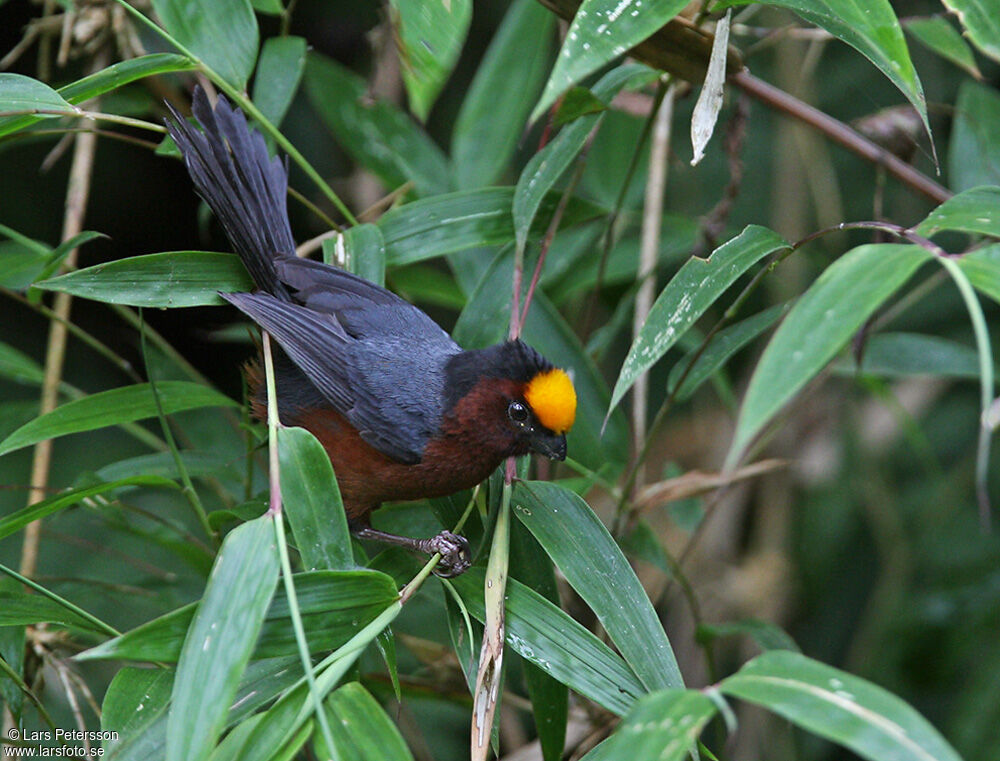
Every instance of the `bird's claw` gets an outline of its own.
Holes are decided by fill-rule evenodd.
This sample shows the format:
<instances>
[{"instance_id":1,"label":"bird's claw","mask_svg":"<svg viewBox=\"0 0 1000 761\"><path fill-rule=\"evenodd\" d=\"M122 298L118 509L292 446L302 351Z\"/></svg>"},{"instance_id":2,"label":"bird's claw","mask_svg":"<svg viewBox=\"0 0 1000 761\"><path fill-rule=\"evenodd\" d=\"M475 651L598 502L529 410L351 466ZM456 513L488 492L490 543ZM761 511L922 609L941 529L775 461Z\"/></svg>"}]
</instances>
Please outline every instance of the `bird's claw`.
<instances>
[{"instance_id":1,"label":"bird's claw","mask_svg":"<svg viewBox=\"0 0 1000 761\"><path fill-rule=\"evenodd\" d=\"M465 572L471 566L471 551L468 541L463 537L446 530L427 540L427 553L432 554L440 554L441 558L434 570L435 575L444 578L452 578Z\"/></svg>"}]
</instances>

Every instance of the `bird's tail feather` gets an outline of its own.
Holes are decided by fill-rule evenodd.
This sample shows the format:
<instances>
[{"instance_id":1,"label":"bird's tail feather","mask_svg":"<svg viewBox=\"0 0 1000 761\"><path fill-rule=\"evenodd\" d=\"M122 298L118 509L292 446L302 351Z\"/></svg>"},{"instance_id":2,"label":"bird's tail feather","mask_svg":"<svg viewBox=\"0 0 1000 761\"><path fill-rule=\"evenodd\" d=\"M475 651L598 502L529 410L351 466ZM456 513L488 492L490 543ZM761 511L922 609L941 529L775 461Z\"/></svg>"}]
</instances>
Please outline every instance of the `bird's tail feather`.
<instances>
[{"instance_id":1,"label":"bird's tail feather","mask_svg":"<svg viewBox=\"0 0 1000 761\"><path fill-rule=\"evenodd\" d=\"M290 300L289 293L275 272L274 258L279 255L293 256L295 248L287 213L287 168L280 159L270 157L263 136L249 129L245 116L220 95L214 110L202 88L195 88L192 110L204 131L199 131L168 104L174 118L166 121L167 129L179 148L197 190L219 219L229 239L258 288L282 300Z\"/></svg>"}]
</instances>

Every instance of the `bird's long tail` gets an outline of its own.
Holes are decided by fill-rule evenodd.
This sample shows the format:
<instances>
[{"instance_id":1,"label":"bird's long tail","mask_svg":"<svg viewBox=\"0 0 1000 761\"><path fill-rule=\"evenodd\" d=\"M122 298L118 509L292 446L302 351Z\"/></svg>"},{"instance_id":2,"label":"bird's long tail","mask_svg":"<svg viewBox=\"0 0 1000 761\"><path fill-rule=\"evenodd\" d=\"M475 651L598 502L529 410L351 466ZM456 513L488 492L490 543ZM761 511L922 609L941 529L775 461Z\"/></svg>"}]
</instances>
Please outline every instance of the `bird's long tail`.
<instances>
[{"instance_id":1,"label":"bird's long tail","mask_svg":"<svg viewBox=\"0 0 1000 761\"><path fill-rule=\"evenodd\" d=\"M287 168L280 159L270 157L263 136L249 129L245 116L220 95L214 110L202 88L195 88L192 110L204 131L199 131L168 104L174 119L166 120L167 129L180 150L196 189L219 219L229 239L258 288L282 300L291 301L288 291L275 272L274 257L280 255L293 256L295 248L287 213Z\"/></svg>"}]
</instances>

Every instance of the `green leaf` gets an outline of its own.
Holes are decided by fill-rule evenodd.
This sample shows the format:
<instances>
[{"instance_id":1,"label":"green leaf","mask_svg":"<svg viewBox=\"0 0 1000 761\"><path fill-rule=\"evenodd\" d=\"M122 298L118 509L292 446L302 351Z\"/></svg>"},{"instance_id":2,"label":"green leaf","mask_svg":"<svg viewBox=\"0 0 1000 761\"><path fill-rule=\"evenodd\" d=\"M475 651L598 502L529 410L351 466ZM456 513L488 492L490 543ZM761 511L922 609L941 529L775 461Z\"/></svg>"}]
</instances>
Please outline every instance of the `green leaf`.
<instances>
[{"instance_id":1,"label":"green leaf","mask_svg":"<svg viewBox=\"0 0 1000 761\"><path fill-rule=\"evenodd\" d=\"M661 28L687 5L686 0L666 0L644 3L639 0L584 0L572 21L544 91L531 116L531 121L535 121L570 87L617 58Z\"/></svg>"},{"instance_id":2,"label":"green leaf","mask_svg":"<svg viewBox=\"0 0 1000 761\"><path fill-rule=\"evenodd\" d=\"M385 269L385 242L380 228L373 224L362 224L351 227L343 232L343 244L348 270L366 279L379 285L384 285ZM324 255L326 252L326 241L324 241Z\"/></svg>"},{"instance_id":3,"label":"green leaf","mask_svg":"<svg viewBox=\"0 0 1000 761\"><path fill-rule=\"evenodd\" d=\"M507 645L517 653L578 693L621 716L646 690L630 667L604 643L554 604L514 579L508 579L505 617ZM449 581L459 593L470 614L481 622L485 617L483 594L485 571L483 567L473 567L461 576Z\"/></svg>"},{"instance_id":4,"label":"green leaf","mask_svg":"<svg viewBox=\"0 0 1000 761\"><path fill-rule=\"evenodd\" d=\"M928 215L915 229L918 234L929 237L943 230L955 231L1000 237L1000 187L985 186L970 189L956 195L944 202Z\"/></svg>"},{"instance_id":5,"label":"green leaf","mask_svg":"<svg viewBox=\"0 0 1000 761\"><path fill-rule=\"evenodd\" d=\"M696 638L699 643L712 643L715 639L739 636L749 636L759 648L766 651L778 649L798 652L799 648L790 635L778 626L772 623L756 619L744 619L744 620L715 624L701 624L697 627Z\"/></svg>"},{"instance_id":6,"label":"green leaf","mask_svg":"<svg viewBox=\"0 0 1000 761\"><path fill-rule=\"evenodd\" d=\"M455 182L459 189L469 189L491 185L498 179L509 164L522 134L531 103L539 92L549 59L556 17L535 0L515 0L511 5L483 58L463 100L452 134L451 152Z\"/></svg>"},{"instance_id":7,"label":"green leaf","mask_svg":"<svg viewBox=\"0 0 1000 761\"><path fill-rule=\"evenodd\" d=\"M232 254L196 251L176 251L137 256L93 266L34 284L39 289L64 292L93 300L134 306L167 308L226 304L217 293L253 290L253 284L238 257Z\"/></svg>"},{"instance_id":8,"label":"green leaf","mask_svg":"<svg viewBox=\"0 0 1000 761\"><path fill-rule=\"evenodd\" d=\"M39 623L58 623L104 634L103 628L97 626L92 622L53 600L40 595L21 592L10 592L0 591L0 627L32 625Z\"/></svg>"},{"instance_id":9,"label":"green leaf","mask_svg":"<svg viewBox=\"0 0 1000 761\"><path fill-rule=\"evenodd\" d=\"M157 452L123 459L104 466L96 471L96 475L103 480L108 481L140 475L152 475L170 479L179 479L179 473L174 455L170 452ZM230 455L219 452L209 452L193 450L182 450L180 454L184 466L191 477L217 477L223 474L239 477L238 466L242 467L242 463L234 463Z\"/></svg>"},{"instance_id":10,"label":"green leaf","mask_svg":"<svg viewBox=\"0 0 1000 761\"><path fill-rule=\"evenodd\" d=\"M517 245L523 249L533 221L542 201L565 171L580 153L589 135L602 118L603 113L596 113L578 119L564 129L557 137L531 158L520 175L515 191L512 209ZM611 99L636 76L646 74L651 71L648 67L637 64L627 64L610 71L594 87L593 96L601 102L610 103Z\"/></svg>"},{"instance_id":11,"label":"green leaf","mask_svg":"<svg viewBox=\"0 0 1000 761\"><path fill-rule=\"evenodd\" d=\"M40 385L44 379L44 369L34 359L8 344L0 342L0 377L17 382L35 385Z\"/></svg>"},{"instance_id":12,"label":"green leaf","mask_svg":"<svg viewBox=\"0 0 1000 761\"><path fill-rule=\"evenodd\" d=\"M966 79L960 84L949 144L948 164L949 186L957 192L983 185L1000 185L1000 132L994 128L1000 119L1000 95L994 89Z\"/></svg>"},{"instance_id":13,"label":"green leaf","mask_svg":"<svg viewBox=\"0 0 1000 761\"><path fill-rule=\"evenodd\" d=\"M653 606L628 562L607 530L583 499L563 487L550 482L532 481L516 483L512 504L516 515L532 533L571 585L594 612L611 639L648 690L682 687L683 681L670 644Z\"/></svg>"},{"instance_id":14,"label":"green leaf","mask_svg":"<svg viewBox=\"0 0 1000 761\"><path fill-rule=\"evenodd\" d=\"M695 361L682 386L676 393L676 400L680 402L690 398L700 386L725 365L730 358L769 328L788 311L790 304L779 304L720 331ZM668 377L668 393L674 393L680 379L690 364L694 354L693 349L673 366Z\"/></svg>"},{"instance_id":15,"label":"green leaf","mask_svg":"<svg viewBox=\"0 0 1000 761\"><path fill-rule=\"evenodd\" d=\"M38 417L17 429L0 443L0 455L34 444L42 440L157 416L158 409L149 385L145 383L104 391L67 403L44 415ZM155 384L164 415L210 406L235 406L235 402L209 387L196 383L181 381L161 381Z\"/></svg>"},{"instance_id":16,"label":"green leaf","mask_svg":"<svg viewBox=\"0 0 1000 761\"><path fill-rule=\"evenodd\" d=\"M734 465L744 449L769 420L845 345L871 314L893 295L930 256L922 247L893 244L870 244L853 249L829 266L798 301L776 332L763 354L752 376L744 399L727 462L728 467Z\"/></svg>"},{"instance_id":17,"label":"green leaf","mask_svg":"<svg viewBox=\"0 0 1000 761\"><path fill-rule=\"evenodd\" d=\"M592 91L585 87L576 86L566 92L561 101L552 122L553 126L561 126L571 123L584 116L601 113L608 109L608 105L594 95Z\"/></svg>"},{"instance_id":18,"label":"green leaf","mask_svg":"<svg viewBox=\"0 0 1000 761\"><path fill-rule=\"evenodd\" d=\"M298 89L305 65L307 44L304 38L295 36L271 37L263 44L253 87L253 102L267 119L276 127L280 125ZM281 12L279 3L277 13Z\"/></svg>"},{"instance_id":19,"label":"green leaf","mask_svg":"<svg viewBox=\"0 0 1000 761\"><path fill-rule=\"evenodd\" d=\"M708 259L692 258L685 263L659 295L638 335L634 341L624 362L612 394L609 412L614 409L639 376L655 364L717 299L749 268L766 256L789 246L782 238L767 228L750 225L740 235L716 249Z\"/></svg>"},{"instance_id":20,"label":"green leaf","mask_svg":"<svg viewBox=\"0 0 1000 761\"><path fill-rule=\"evenodd\" d=\"M0 73L0 112L33 110L37 109L46 110L52 110L67 114L76 113L76 109L57 92L44 83L25 75L10 73ZM55 115L47 114L43 116L51 117Z\"/></svg>"},{"instance_id":21,"label":"green leaf","mask_svg":"<svg viewBox=\"0 0 1000 761\"><path fill-rule=\"evenodd\" d=\"M396 188L411 180L418 194L435 195L451 190L450 165L444 153L412 119L387 102L371 101L365 81L346 68L316 53L308 55L305 76L305 88L311 103L342 146L360 165L372 171L390 188Z\"/></svg>"},{"instance_id":22,"label":"green leaf","mask_svg":"<svg viewBox=\"0 0 1000 761\"><path fill-rule=\"evenodd\" d=\"M146 77L197 69L198 64L186 56L172 53L153 53L117 63L60 88L59 92L69 103L77 104L102 94L119 89L130 83Z\"/></svg>"},{"instance_id":23,"label":"green leaf","mask_svg":"<svg viewBox=\"0 0 1000 761\"><path fill-rule=\"evenodd\" d=\"M291 527L303 565L307 571L322 569L329 570L348 569L354 565L348 528L339 489L329 457L320 442L307 430L294 427L278 429L278 441L281 472L281 488L285 514Z\"/></svg>"},{"instance_id":24,"label":"green leaf","mask_svg":"<svg viewBox=\"0 0 1000 761\"><path fill-rule=\"evenodd\" d=\"M159 74L190 70L197 67L197 63L182 55L163 53L155 53L117 63L58 89L58 94L71 104L79 104L96 96L121 87L138 79ZM0 118L0 137L15 132L39 121L46 117L34 115Z\"/></svg>"},{"instance_id":25,"label":"green leaf","mask_svg":"<svg viewBox=\"0 0 1000 761\"><path fill-rule=\"evenodd\" d=\"M843 745L860 756L877 761L888 759L923 761L960 761L959 755L929 723L901 699L865 680L790 651L772 650L752 660L734 675L723 680L717 687L722 693L759 705L818 735Z\"/></svg>"},{"instance_id":26,"label":"green leaf","mask_svg":"<svg viewBox=\"0 0 1000 761\"><path fill-rule=\"evenodd\" d=\"M117 733L118 738L104 743L103 747L110 757L117 758L132 744L144 745L143 740L147 729L154 720L164 715L169 702L174 676L173 669L156 669L125 667L119 670L106 691L102 707L101 726L104 731Z\"/></svg>"},{"instance_id":27,"label":"green leaf","mask_svg":"<svg viewBox=\"0 0 1000 761\"><path fill-rule=\"evenodd\" d=\"M48 247L43 247L41 252L28 247L19 241L0 241L0 285L15 291L22 291L28 288L44 268L47 260L49 251ZM4 229L0 225L0 233Z\"/></svg>"},{"instance_id":28,"label":"green leaf","mask_svg":"<svg viewBox=\"0 0 1000 761\"><path fill-rule=\"evenodd\" d=\"M253 70L258 51L259 35L256 18L248 0L152 0L153 7L167 32L231 85L242 91L246 89L246 83Z\"/></svg>"},{"instance_id":29,"label":"green leaf","mask_svg":"<svg viewBox=\"0 0 1000 761\"><path fill-rule=\"evenodd\" d=\"M983 247L965 255L958 261L958 265L974 287L994 300L1000 303L1000 243Z\"/></svg>"},{"instance_id":30,"label":"green leaf","mask_svg":"<svg viewBox=\"0 0 1000 761\"><path fill-rule=\"evenodd\" d=\"M916 17L902 22L904 27L915 39L938 55L960 67L978 79L981 75L975 61L972 51L961 35L947 19L937 16Z\"/></svg>"},{"instance_id":31,"label":"green leaf","mask_svg":"<svg viewBox=\"0 0 1000 761\"><path fill-rule=\"evenodd\" d=\"M103 233L92 231L84 231L63 242L49 253L46 264L37 277L41 279L47 278L57 271L67 256L75 249L96 238L108 238Z\"/></svg>"},{"instance_id":32,"label":"green leaf","mask_svg":"<svg viewBox=\"0 0 1000 761\"><path fill-rule=\"evenodd\" d=\"M308 737L306 720L313 711L312 690L306 680L302 679L292 688L286 691L278 701L264 714L264 718L255 728L247 742L240 757L240 761L269 761L275 758L274 748L295 748ZM339 682L361 653L395 618L402 608L398 600L380 610L378 615L347 643L323 660L320 671L315 681L316 692L321 700ZM292 757L283 754L276 757L284 759Z\"/></svg>"},{"instance_id":33,"label":"green leaf","mask_svg":"<svg viewBox=\"0 0 1000 761\"><path fill-rule=\"evenodd\" d=\"M979 378L980 368L978 356L975 349L960 343L936 336L907 333L887 333L871 336L865 344L860 369L851 358L838 365L837 370L845 374L873 375L883 377L900 377L916 375L932 375L942 377Z\"/></svg>"},{"instance_id":34,"label":"green leaf","mask_svg":"<svg viewBox=\"0 0 1000 761\"><path fill-rule=\"evenodd\" d=\"M770 0L769 4L786 8L793 11L810 23L822 28L860 52L887 76L914 106L921 118L929 137L931 133L923 89L909 55L902 29L889 0ZM753 0L735 0L731 5L748 5Z\"/></svg>"},{"instance_id":35,"label":"green leaf","mask_svg":"<svg viewBox=\"0 0 1000 761\"><path fill-rule=\"evenodd\" d=\"M183 644L174 681L168 718L166 756L167 761L199 761L208 757L222 731L229 708L252 652L277 584L279 566L272 515L239 526L227 535L218 554L204 593Z\"/></svg>"},{"instance_id":36,"label":"green leaf","mask_svg":"<svg viewBox=\"0 0 1000 761\"><path fill-rule=\"evenodd\" d=\"M318 732L316 740L316 751L320 758L337 758L354 761L405 761L414 759L398 729L379 704L363 686L356 682L350 682L338 688L325 700L324 709L327 713L333 741L336 747L336 756L329 751Z\"/></svg>"},{"instance_id":37,"label":"green leaf","mask_svg":"<svg viewBox=\"0 0 1000 761\"><path fill-rule=\"evenodd\" d=\"M143 475L123 479L74 490L40 501L0 518L0 539L15 533L34 521L63 510L91 497L128 486L142 486L162 488L178 488L174 482L157 476Z\"/></svg>"},{"instance_id":38,"label":"green leaf","mask_svg":"<svg viewBox=\"0 0 1000 761\"><path fill-rule=\"evenodd\" d=\"M375 618L399 596L391 578L382 573L368 570L350 571L318 571L295 574L294 578L300 609L311 647L318 652L339 647ZM180 654L182 641L194 614L196 604L192 603L165 614L77 656L81 660L110 659L175 662ZM284 589L279 589L272 602L263 625L255 654L258 659L298 653Z\"/></svg>"},{"instance_id":39,"label":"green leaf","mask_svg":"<svg viewBox=\"0 0 1000 761\"><path fill-rule=\"evenodd\" d=\"M942 0L944 6L957 15L965 30L967 35L981 52L997 61L1000 61L1000 17L997 13L995 5L989 0Z\"/></svg>"},{"instance_id":40,"label":"green leaf","mask_svg":"<svg viewBox=\"0 0 1000 761\"><path fill-rule=\"evenodd\" d=\"M251 0L251 5L257 12L274 15L279 15L283 13L284 9L281 0ZM271 38L272 40L281 38Z\"/></svg>"},{"instance_id":41,"label":"green leaf","mask_svg":"<svg viewBox=\"0 0 1000 761\"><path fill-rule=\"evenodd\" d=\"M544 761L559 761L562 757L566 742L569 700L568 687L531 662L522 660L523 679L530 698L533 718ZM515 520L511 526L510 571L512 576L543 596L556 606L560 604L559 591L554 566L540 545L521 522Z\"/></svg>"},{"instance_id":42,"label":"green leaf","mask_svg":"<svg viewBox=\"0 0 1000 761\"><path fill-rule=\"evenodd\" d=\"M514 187L493 187L434 196L409 203L388 212L377 221L385 240L387 263L393 266L411 263L467 249L502 245L514 241L514 230L511 215ZM606 211L588 202L573 197L568 204L562 218L561 227L568 227L603 215ZM531 231L532 236L542 236L559 202L561 193L549 193L544 199Z\"/></svg>"},{"instance_id":43,"label":"green leaf","mask_svg":"<svg viewBox=\"0 0 1000 761\"><path fill-rule=\"evenodd\" d=\"M403 81L407 91L411 109L421 121L425 122L433 104L456 64L468 31L472 13L472 0L390 0L391 16L402 69Z\"/></svg>"},{"instance_id":44,"label":"green leaf","mask_svg":"<svg viewBox=\"0 0 1000 761\"><path fill-rule=\"evenodd\" d=\"M580 761L620 761L624 759L671 761L680 761L694 754L695 744L703 728L714 716L718 709L711 700L699 691L671 689L660 691L644 697L634 705L612 736L585 755Z\"/></svg>"}]
</instances>

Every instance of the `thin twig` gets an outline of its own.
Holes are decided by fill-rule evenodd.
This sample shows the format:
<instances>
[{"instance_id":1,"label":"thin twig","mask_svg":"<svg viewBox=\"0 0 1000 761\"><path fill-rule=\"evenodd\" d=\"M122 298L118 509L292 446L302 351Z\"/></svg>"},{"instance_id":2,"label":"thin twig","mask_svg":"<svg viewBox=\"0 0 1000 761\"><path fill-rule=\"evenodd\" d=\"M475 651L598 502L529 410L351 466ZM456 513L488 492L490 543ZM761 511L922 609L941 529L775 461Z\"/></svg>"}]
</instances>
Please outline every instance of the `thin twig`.
<instances>
[{"instance_id":1,"label":"thin twig","mask_svg":"<svg viewBox=\"0 0 1000 761\"><path fill-rule=\"evenodd\" d=\"M655 297L655 274L658 258L663 212L663 204L668 173L668 158L675 94L675 88L671 83L662 99L654 117L640 240L640 253L637 276L638 288L633 315L632 335L634 341L644 326ZM648 399L649 377L646 372L637 377L633 390L632 405L634 452L638 452L646 436L646 414ZM643 467L640 463L636 481L643 480Z\"/></svg>"},{"instance_id":2,"label":"thin twig","mask_svg":"<svg viewBox=\"0 0 1000 761\"><path fill-rule=\"evenodd\" d=\"M77 135L69 177L62 235L62 240L67 241L82 232L97 142L96 134L84 132ZM59 319L50 323L45 366L45 374L42 387L39 414L43 415L56 409L60 387L68 333L65 323L69 317L73 296L60 291L56 295L53 310ZM52 440L47 439L35 445L30 482L32 486L28 499L29 506L44 499L51 464ZM40 531L40 522L36 521L26 526L21 553L20 572L29 578L36 572ZM106 67L109 57L108 51L103 51L92 61L91 70L98 71ZM78 249L73 249L66 257L64 268L75 266Z\"/></svg>"}]
</instances>

